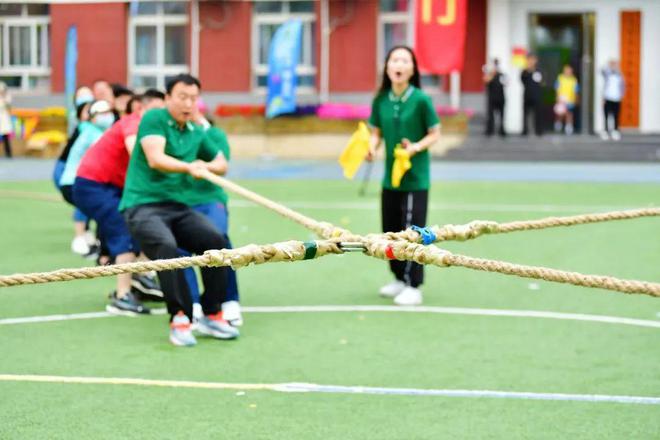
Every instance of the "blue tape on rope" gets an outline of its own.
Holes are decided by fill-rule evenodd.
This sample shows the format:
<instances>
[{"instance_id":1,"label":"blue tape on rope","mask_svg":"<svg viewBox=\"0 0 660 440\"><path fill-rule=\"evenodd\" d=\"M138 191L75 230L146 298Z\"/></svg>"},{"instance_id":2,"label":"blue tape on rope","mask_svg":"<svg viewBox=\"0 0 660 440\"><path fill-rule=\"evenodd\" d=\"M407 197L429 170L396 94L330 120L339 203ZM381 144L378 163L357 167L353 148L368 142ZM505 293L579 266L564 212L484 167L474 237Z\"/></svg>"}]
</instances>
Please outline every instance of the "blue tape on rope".
<instances>
[{"instance_id":1,"label":"blue tape on rope","mask_svg":"<svg viewBox=\"0 0 660 440\"><path fill-rule=\"evenodd\" d=\"M432 232L433 231L429 228L424 227L424 228L418 226L412 225L411 229L420 234L420 235L422 239L422 243L425 245L429 245L435 242L436 240L436 235Z\"/></svg>"}]
</instances>

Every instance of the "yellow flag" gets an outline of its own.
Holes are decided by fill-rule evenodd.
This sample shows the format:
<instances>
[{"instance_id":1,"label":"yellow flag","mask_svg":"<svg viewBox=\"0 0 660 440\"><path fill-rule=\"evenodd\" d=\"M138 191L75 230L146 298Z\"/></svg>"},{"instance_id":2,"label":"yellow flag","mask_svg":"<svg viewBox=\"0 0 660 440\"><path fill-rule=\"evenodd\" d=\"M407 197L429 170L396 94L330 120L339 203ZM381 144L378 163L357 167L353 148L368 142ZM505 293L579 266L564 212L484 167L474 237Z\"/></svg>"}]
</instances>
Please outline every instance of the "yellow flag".
<instances>
[{"instance_id":1,"label":"yellow flag","mask_svg":"<svg viewBox=\"0 0 660 440\"><path fill-rule=\"evenodd\" d=\"M357 129L351 137L347 145L341 154L338 161L343 170L345 177L349 179L353 178L367 154L369 149L370 134L369 130L364 122L360 122Z\"/></svg>"},{"instance_id":2,"label":"yellow flag","mask_svg":"<svg viewBox=\"0 0 660 440\"><path fill-rule=\"evenodd\" d=\"M399 187L402 179L407 171L411 168L410 153L399 145L396 146L394 152L394 162L392 167L391 180L392 185L395 189Z\"/></svg>"}]
</instances>

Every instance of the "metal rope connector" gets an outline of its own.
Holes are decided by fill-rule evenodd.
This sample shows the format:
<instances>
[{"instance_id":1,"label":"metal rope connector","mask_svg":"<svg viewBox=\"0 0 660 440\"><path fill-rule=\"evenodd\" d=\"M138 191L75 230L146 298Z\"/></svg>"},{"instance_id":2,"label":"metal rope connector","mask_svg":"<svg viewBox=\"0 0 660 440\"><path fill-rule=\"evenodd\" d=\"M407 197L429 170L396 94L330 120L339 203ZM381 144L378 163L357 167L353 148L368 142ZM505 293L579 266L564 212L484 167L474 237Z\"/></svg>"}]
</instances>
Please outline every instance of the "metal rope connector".
<instances>
[{"instance_id":1,"label":"metal rope connector","mask_svg":"<svg viewBox=\"0 0 660 440\"><path fill-rule=\"evenodd\" d=\"M339 248L344 252L364 252L366 251L366 247L363 243L359 242L340 242L339 244Z\"/></svg>"}]
</instances>

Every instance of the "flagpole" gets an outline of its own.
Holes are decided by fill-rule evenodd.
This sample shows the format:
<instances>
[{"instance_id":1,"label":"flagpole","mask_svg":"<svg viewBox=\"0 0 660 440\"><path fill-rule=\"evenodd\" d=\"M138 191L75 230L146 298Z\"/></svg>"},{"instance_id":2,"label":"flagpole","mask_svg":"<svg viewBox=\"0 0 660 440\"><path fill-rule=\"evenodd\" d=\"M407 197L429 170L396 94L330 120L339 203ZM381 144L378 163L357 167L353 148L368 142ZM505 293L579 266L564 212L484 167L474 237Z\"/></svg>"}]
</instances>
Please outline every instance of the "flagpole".
<instances>
[{"instance_id":1,"label":"flagpole","mask_svg":"<svg viewBox=\"0 0 660 440\"><path fill-rule=\"evenodd\" d=\"M370 178L374 164L374 161L372 161L367 164L361 185L357 194L361 197L365 196L367 191L368 185L370 181Z\"/></svg>"}]
</instances>

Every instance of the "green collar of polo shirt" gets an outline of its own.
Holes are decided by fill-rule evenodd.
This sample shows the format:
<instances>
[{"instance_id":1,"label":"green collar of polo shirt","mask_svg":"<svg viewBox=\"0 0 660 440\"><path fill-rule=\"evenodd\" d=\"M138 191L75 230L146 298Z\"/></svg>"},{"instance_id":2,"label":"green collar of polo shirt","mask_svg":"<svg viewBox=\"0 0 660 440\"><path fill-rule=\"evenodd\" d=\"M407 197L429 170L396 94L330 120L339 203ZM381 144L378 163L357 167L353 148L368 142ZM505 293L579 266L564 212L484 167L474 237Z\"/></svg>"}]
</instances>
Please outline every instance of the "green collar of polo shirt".
<instances>
[{"instance_id":1,"label":"green collar of polo shirt","mask_svg":"<svg viewBox=\"0 0 660 440\"><path fill-rule=\"evenodd\" d=\"M188 121L182 126L173 118L169 111L165 108L168 119L167 122L168 126L173 127L179 130L179 131L183 131L183 127L184 127L189 131L194 131L194 126L192 122Z\"/></svg>"},{"instance_id":2,"label":"green collar of polo shirt","mask_svg":"<svg viewBox=\"0 0 660 440\"><path fill-rule=\"evenodd\" d=\"M389 100L392 102L401 102L405 103L407 101L414 91L415 87L413 85L409 85L406 89L402 94L398 96L394 94L394 93L391 89L389 93L388 94Z\"/></svg>"}]
</instances>

